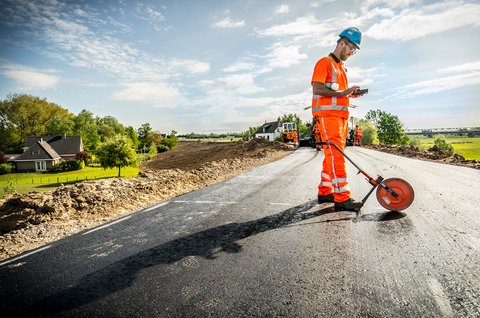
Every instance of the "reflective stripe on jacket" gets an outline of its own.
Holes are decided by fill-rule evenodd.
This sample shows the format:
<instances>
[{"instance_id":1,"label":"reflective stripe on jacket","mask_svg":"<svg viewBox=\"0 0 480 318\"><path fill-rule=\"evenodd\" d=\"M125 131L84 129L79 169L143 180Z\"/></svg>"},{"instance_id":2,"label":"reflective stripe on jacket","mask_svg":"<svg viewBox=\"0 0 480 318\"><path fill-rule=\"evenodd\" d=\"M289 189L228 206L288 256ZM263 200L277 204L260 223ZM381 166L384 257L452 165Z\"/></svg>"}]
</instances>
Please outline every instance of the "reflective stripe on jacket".
<instances>
[{"instance_id":1,"label":"reflective stripe on jacket","mask_svg":"<svg viewBox=\"0 0 480 318\"><path fill-rule=\"evenodd\" d=\"M348 112L349 99L348 97L344 97L313 95L312 100L312 115L329 116L336 116L344 118L348 118ZM345 71L342 64L338 65L334 62L330 55L323 59L328 59L330 70L326 73L328 74L323 82L326 83L339 83L339 90L344 90L348 88L348 82ZM322 58L317 64L316 69L321 63L320 67L325 67L325 62ZM314 70L314 80L316 71L318 70Z\"/></svg>"}]
</instances>

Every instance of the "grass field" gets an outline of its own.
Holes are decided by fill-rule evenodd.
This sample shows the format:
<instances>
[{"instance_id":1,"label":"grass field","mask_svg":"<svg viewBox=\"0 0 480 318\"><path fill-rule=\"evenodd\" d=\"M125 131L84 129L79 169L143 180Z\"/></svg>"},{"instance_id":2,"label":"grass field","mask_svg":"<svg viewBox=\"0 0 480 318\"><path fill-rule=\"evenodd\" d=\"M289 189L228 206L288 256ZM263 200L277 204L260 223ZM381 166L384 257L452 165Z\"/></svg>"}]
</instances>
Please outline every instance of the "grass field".
<instances>
[{"instance_id":1,"label":"grass field","mask_svg":"<svg viewBox=\"0 0 480 318\"><path fill-rule=\"evenodd\" d=\"M480 137L471 137L473 138L458 136L452 136L444 135L446 141L451 144L454 148L455 153L460 154L469 160L480 160ZM434 145L435 136L432 138L422 136L420 137L412 137L415 138L419 138L422 149L428 149Z\"/></svg>"},{"instance_id":2,"label":"grass field","mask_svg":"<svg viewBox=\"0 0 480 318\"><path fill-rule=\"evenodd\" d=\"M71 184L85 180L89 180L116 177L118 174L118 169L105 169L93 167L86 167L81 170L59 173L14 173L0 176L0 198L3 197L8 190L15 190L16 193L27 193L33 191L46 191L51 190L57 187L61 184ZM121 169L121 177L135 177L140 170L138 168L126 167Z\"/></svg>"}]
</instances>

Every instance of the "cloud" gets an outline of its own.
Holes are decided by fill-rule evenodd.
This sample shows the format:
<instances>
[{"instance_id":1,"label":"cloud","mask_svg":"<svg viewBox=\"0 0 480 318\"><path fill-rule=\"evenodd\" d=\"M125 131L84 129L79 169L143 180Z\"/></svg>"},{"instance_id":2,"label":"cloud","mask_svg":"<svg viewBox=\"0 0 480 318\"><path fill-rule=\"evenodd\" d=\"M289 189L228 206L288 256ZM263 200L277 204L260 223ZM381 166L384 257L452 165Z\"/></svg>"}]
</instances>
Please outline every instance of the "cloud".
<instances>
[{"instance_id":1,"label":"cloud","mask_svg":"<svg viewBox=\"0 0 480 318\"><path fill-rule=\"evenodd\" d=\"M113 99L124 101L147 102L152 104L152 106L159 107L172 107L182 103L182 95L177 87L166 83L158 82L133 82L129 83L124 83L122 89L112 95Z\"/></svg>"},{"instance_id":2,"label":"cloud","mask_svg":"<svg viewBox=\"0 0 480 318\"><path fill-rule=\"evenodd\" d=\"M210 64L208 63L190 59L172 59L169 64L173 69L186 71L189 73L205 73L209 71L210 69Z\"/></svg>"},{"instance_id":3,"label":"cloud","mask_svg":"<svg viewBox=\"0 0 480 318\"><path fill-rule=\"evenodd\" d=\"M480 61L476 61L478 62L474 62L457 65L443 68L439 69L438 72L443 73L461 72L465 72L480 71Z\"/></svg>"},{"instance_id":4,"label":"cloud","mask_svg":"<svg viewBox=\"0 0 480 318\"><path fill-rule=\"evenodd\" d=\"M226 88L230 90L230 89L239 94L251 94L260 92L264 91L264 88L260 87L255 84L255 75L250 73L246 73L244 74L235 74L219 79L219 81L224 83Z\"/></svg>"},{"instance_id":5,"label":"cloud","mask_svg":"<svg viewBox=\"0 0 480 318\"><path fill-rule=\"evenodd\" d=\"M316 21L315 17L311 16L297 18L294 22L278 25L273 26L263 30L258 31L257 34L260 36L269 36L278 37L285 36L304 35L313 33L317 33L322 28L319 28L320 23Z\"/></svg>"},{"instance_id":6,"label":"cloud","mask_svg":"<svg viewBox=\"0 0 480 318\"><path fill-rule=\"evenodd\" d=\"M0 73L4 76L15 81L20 89L27 90L41 90L54 88L60 82L60 77L51 73L56 73L56 71L46 70L41 70L13 64L9 65L3 66Z\"/></svg>"},{"instance_id":7,"label":"cloud","mask_svg":"<svg viewBox=\"0 0 480 318\"><path fill-rule=\"evenodd\" d=\"M476 3L465 3L461 1L447 1L445 2L437 3L430 5L405 9L398 14L382 21L374 24L365 32L366 36L381 40L389 40L393 41L397 40L406 41L421 38L430 35L461 27L470 26L480 26L480 4Z\"/></svg>"},{"instance_id":8,"label":"cloud","mask_svg":"<svg viewBox=\"0 0 480 318\"><path fill-rule=\"evenodd\" d=\"M284 14L289 12L290 10L289 5L283 4L282 4L278 7L277 7L274 13L277 14Z\"/></svg>"},{"instance_id":9,"label":"cloud","mask_svg":"<svg viewBox=\"0 0 480 318\"><path fill-rule=\"evenodd\" d=\"M351 85L357 85L363 88L373 83L374 83L375 78L387 76L383 71L385 67L381 64L379 67L369 68L367 69L359 67L348 67L348 80Z\"/></svg>"},{"instance_id":10,"label":"cloud","mask_svg":"<svg viewBox=\"0 0 480 318\"><path fill-rule=\"evenodd\" d=\"M223 69L224 72L228 72L231 73L240 71L245 70L252 70L256 67L255 66L254 64L243 61L239 61Z\"/></svg>"},{"instance_id":11,"label":"cloud","mask_svg":"<svg viewBox=\"0 0 480 318\"><path fill-rule=\"evenodd\" d=\"M269 50L270 52L265 56L268 62L267 65L260 70L259 73L263 73L270 72L274 69L279 68L287 68L293 65L301 63L301 61L308 58L308 55L304 53L300 53L300 47L295 45L291 45L285 46L280 42L274 44Z\"/></svg>"},{"instance_id":12,"label":"cloud","mask_svg":"<svg viewBox=\"0 0 480 318\"><path fill-rule=\"evenodd\" d=\"M16 44L56 60L61 61L78 68L88 68L126 82L149 82L164 81L173 77L186 76L209 71L210 67L209 63L191 59L167 59L154 56L138 49L130 42L123 41L113 35L111 26L115 25L118 30L128 32L130 27L119 22L108 16L103 20L99 18L101 14L90 6L86 5L82 7L68 2L42 1L34 2L17 0L9 3L8 9L16 12L14 16L4 16L0 10L0 18L4 18L11 22L18 31L29 35L34 41L17 42ZM164 20L164 16L155 7L138 4L131 14L142 13L142 19L157 23Z\"/></svg>"},{"instance_id":13,"label":"cloud","mask_svg":"<svg viewBox=\"0 0 480 318\"><path fill-rule=\"evenodd\" d=\"M244 20L236 21L232 20L231 17L227 17L222 20L218 21L213 24L213 27L220 28L237 28L245 26L246 24Z\"/></svg>"},{"instance_id":14,"label":"cloud","mask_svg":"<svg viewBox=\"0 0 480 318\"><path fill-rule=\"evenodd\" d=\"M440 69L439 68L438 73L448 73L451 75L436 77L429 80L421 81L406 85L398 88L398 93L386 97L381 101L397 98L407 99L408 98L412 98L416 96L437 93L460 88L464 87L477 85L480 84L480 61L478 62L467 63Z\"/></svg>"}]
</instances>

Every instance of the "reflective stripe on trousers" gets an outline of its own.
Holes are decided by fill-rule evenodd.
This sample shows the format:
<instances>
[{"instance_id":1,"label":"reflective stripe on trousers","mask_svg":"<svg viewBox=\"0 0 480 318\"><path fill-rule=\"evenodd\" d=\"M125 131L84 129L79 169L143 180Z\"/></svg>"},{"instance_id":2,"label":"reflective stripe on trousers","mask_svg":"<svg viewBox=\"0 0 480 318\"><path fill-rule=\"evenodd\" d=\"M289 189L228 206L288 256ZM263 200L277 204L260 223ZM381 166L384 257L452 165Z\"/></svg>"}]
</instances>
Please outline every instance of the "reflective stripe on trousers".
<instances>
[{"instance_id":1,"label":"reflective stripe on trousers","mask_svg":"<svg viewBox=\"0 0 480 318\"><path fill-rule=\"evenodd\" d=\"M324 158L320 184L318 186L318 194L323 196L333 193L335 202L343 202L350 198L350 190L346 173L345 159L343 155L331 145L324 145ZM345 142L348 130L348 120L343 118L335 117L319 117L320 132L322 139L336 144L341 150L345 149Z\"/></svg>"}]
</instances>

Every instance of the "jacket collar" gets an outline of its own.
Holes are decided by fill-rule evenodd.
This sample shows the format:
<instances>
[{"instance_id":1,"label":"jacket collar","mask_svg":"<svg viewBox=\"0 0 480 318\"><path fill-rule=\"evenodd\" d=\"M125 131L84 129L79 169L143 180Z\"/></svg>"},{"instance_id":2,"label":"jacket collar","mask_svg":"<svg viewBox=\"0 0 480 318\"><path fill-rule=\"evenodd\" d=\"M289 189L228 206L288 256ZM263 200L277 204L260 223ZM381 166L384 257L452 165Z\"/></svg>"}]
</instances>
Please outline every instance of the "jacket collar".
<instances>
[{"instance_id":1,"label":"jacket collar","mask_svg":"<svg viewBox=\"0 0 480 318\"><path fill-rule=\"evenodd\" d=\"M333 58L336 63L340 63L341 62L339 58L337 57L332 53L328 54Z\"/></svg>"}]
</instances>

